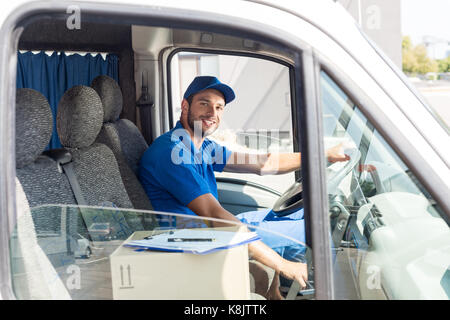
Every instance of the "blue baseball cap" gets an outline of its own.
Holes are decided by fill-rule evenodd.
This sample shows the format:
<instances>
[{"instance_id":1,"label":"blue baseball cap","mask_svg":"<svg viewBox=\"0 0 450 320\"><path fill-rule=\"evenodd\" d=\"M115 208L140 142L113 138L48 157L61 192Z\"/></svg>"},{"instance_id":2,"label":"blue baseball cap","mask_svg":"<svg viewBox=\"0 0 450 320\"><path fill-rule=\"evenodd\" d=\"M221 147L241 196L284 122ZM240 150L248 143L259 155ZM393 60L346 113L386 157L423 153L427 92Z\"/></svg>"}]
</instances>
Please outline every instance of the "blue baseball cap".
<instances>
[{"instance_id":1,"label":"blue baseball cap","mask_svg":"<svg viewBox=\"0 0 450 320\"><path fill-rule=\"evenodd\" d=\"M225 104L229 103L235 99L235 94L232 88L225 84L219 81L216 77L212 76L197 76L191 83L185 92L183 97L186 99L190 96L207 89L215 89L221 92L224 96Z\"/></svg>"}]
</instances>

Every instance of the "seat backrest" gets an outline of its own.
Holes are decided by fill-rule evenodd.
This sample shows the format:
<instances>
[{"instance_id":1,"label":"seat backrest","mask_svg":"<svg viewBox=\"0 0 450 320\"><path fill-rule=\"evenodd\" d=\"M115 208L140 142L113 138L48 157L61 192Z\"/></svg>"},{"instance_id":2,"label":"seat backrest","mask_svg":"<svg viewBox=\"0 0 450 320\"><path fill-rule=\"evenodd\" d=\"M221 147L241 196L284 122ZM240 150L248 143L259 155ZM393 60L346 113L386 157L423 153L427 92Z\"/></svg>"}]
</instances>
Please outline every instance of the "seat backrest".
<instances>
[{"instance_id":1,"label":"seat backrest","mask_svg":"<svg viewBox=\"0 0 450 320\"><path fill-rule=\"evenodd\" d=\"M60 227L59 223L62 216L68 214L62 212L62 208L58 206L35 208L44 205L52 204L67 205L75 205L76 201L67 178L58 168L57 163L52 159L42 154L49 142L52 133L53 121L51 110L46 98L35 89L17 89L16 98L16 175L24 191L31 209L36 230L58 230ZM72 211L67 217L67 224L65 228L70 236L75 236L78 228L79 217L76 211ZM61 249L54 246L44 248L46 253L57 250L62 253ZM67 255L73 253L73 248L67 247ZM40 236L39 240L41 245L43 240Z\"/></svg>"},{"instance_id":2,"label":"seat backrest","mask_svg":"<svg viewBox=\"0 0 450 320\"><path fill-rule=\"evenodd\" d=\"M103 123L103 109L101 100L95 90L89 87L79 85L71 88L64 94L59 103L57 117L57 131L63 146L71 152L74 172L77 178L83 196L87 204L91 206L101 206L105 207L114 206L120 208L134 208L129 198L122 180L116 159L111 149L105 145L95 141ZM143 226L127 219L128 214L119 212L117 214L125 217L131 230L142 230Z\"/></svg>"},{"instance_id":3,"label":"seat backrest","mask_svg":"<svg viewBox=\"0 0 450 320\"><path fill-rule=\"evenodd\" d=\"M121 178L116 160L113 153L106 145L94 142L102 127L103 111L101 101L97 93L91 88L79 85L67 90L59 102L57 116L57 131L63 146L71 152L75 173L86 201L89 205L98 206L105 202L110 202L121 208L133 208L125 189Z\"/></svg>"},{"instance_id":4,"label":"seat backrest","mask_svg":"<svg viewBox=\"0 0 450 320\"><path fill-rule=\"evenodd\" d=\"M30 206L33 207L45 204L76 204L70 185L65 175L58 170L57 162L48 157L41 154L48 144L52 133L53 119L50 107L45 97L35 89L18 89L16 95L16 174L24 190Z\"/></svg>"},{"instance_id":5,"label":"seat backrest","mask_svg":"<svg viewBox=\"0 0 450 320\"><path fill-rule=\"evenodd\" d=\"M47 256L50 252L44 252L47 248L43 248L36 230L52 228L55 223L55 217L62 214L59 207L38 209L31 212L30 206L34 207L47 204L76 204L69 184L64 174L58 171L57 164L51 159L41 154L49 142L53 126L53 119L50 107L45 97L37 91L30 89L18 89L16 95L16 201L17 223L11 243L12 276L16 297L20 299L70 299L70 296ZM77 216L73 214L71 219L64 220L68 222L66 232L73 235L77 230ZM64 247L62 254L66 254L66 250L71 248Z\"/></svg>"},{"instance_id":6,"label":"seat backrest","mask_svg":"<svg viewBox=\"0 0 450 320\"><path fill-rule=\"evenodd\" d=\"M96 141L107 145L113 152L117 160L122 178L126 189L134 208L145 210L153 210L151 203L137 177L140 159L148 147L147 143L137 127L132 122L127 119L119 119L123 104L122 94L119 86L115 80L107 76L102 75L95 78L91 84L91 86L98 94L101 99L104 113L103 120L103 125Z\"/></svg>"}]
</instances>

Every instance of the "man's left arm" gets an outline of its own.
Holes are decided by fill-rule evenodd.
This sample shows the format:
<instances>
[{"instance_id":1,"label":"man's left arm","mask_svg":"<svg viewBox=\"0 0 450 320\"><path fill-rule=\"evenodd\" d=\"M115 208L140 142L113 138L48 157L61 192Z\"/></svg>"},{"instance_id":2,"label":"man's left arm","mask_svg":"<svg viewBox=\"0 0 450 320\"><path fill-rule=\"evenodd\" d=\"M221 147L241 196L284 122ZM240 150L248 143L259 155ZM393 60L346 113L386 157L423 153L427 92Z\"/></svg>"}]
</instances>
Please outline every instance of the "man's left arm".
<instances>
[{"instance_id":1,"label":"man's left arm","mask_svg":"<svg viewBox=\"0 0 450 320\"><path fill-rule=\"evenodd\" d=\"M229 158L224 169L225 172L246 173L253 173L258 175L281 174L292 172L301 168L301 153L279 153L257 154L253 154L233 152ZM326 151L327 160L330 162L346 161L350 159L348 155L344 154L344 149L342 144L339 144Z\"/></svg>"},{"instance_id":2,"label":"man's left arm","mask_svg":"<svg viewBox=\"0 0 450 320\"><path fill-rule=\"evenodd\" d=\"M258 175L281 174L297 170L301 167L301 153L282 153L278 154L274 153L262 154L253 154L233 152L228 160L224 170L225 172L246 173L253 173Z\"/></svg>"}]
</instances>

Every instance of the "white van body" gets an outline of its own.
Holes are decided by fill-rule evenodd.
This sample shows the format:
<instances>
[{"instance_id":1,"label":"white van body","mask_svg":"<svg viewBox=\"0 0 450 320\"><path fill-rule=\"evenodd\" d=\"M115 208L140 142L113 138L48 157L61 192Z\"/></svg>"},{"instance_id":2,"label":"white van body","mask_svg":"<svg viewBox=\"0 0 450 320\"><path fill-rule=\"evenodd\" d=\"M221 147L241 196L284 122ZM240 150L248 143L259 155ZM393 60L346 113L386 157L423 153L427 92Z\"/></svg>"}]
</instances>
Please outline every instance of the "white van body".
<instances>
[{"instance_id":1,"label":"white van body","mask_svg":"<svg viewBox=\"0 0 450 320\"><path fill-rule=\"evenodd\" d=\"M201 0L191 1L176 0L108 1L93 0L76 2L54 1L23 1L3 2L0 17L2 27L0 80L10 79L9 86L2 84L0 90L1 107L0 112L0 140L2 151L0 170L1 211L0 224L0 261L9 256L8 239L14 224L14 190L10 174L14 171L14 123L13 119L15 90L13 86L16 63L11 47L11 41L17 38L13 25L31 12L59 11L68 16L74 12L73 8L81 7L81 29L83 25L83 10L128 15L142 18L150 16L192 23L201 22L214 25L216 31L222 30L226 34L240 30L263 39L275 38L292 51L275 46L281 51L264 47L257 54L273 57L292 65L299 61L296 52L303 52L303 62L312 62L302 70L312 75L314 63L324 65L349 88L358 94L350 96L364 108L364 114L417 177L438 204L448 219L450 214L450 136L446 128L403 74L363 33L357 23L341 5L330 0L216 1ZM151 69L152 85L149 89L159 107L154 113L153 134L155 138L171 128L169 112L166 66L168 55L178 46L183 48L182 41L173 38L173 34L161 27L161 38L153 38L157 27L133 26L132 33L135 62L135 78L138 98L140 93L142 69ZM329 247L328 226L316 222L312 228L312 241L315 245L316 298L323 299L333 298L333 280L329 255L320 254ZM415 261L406 259L398 263L411 272L410 277L412 282L422 277L425 282L430 281L423 272L437 270L441 276L450 262L448 227L445 223L436 221L441 238L446 244L439 248L437 240L430 239L420 250L437 249L429 254L436 257L437 265L428 265L426 260ZM379 246L367 255L365 263L382 267L388 265L391 252L385 255L385 251L392 243L387 240L392 233L409 231L394 228L374 231L372 240ZM410 204L399 216L406 215L428 205L421 199L393 193L389 195L377 195L372 199L378 208L385 207L385 211L392 212L398 209L389 206L389 196L395 196ZM424 299L446 297L430 284L430 292L413 294L417 289L413 285L391 290L384 288L388 296L399 298L420 297ZM309 143L308 160L323 162L323 158L313 156L327 145L327 140L316 139L321 136L321 126L312 126L306 129L314 143ZM311 176L319 177L310 183L310 195L319 194L325 190L325 169L319 166L309 168ZM316 83L305 84L305 95L307 103L318 104L309 93L318 89L319 78ZM311 209L326 212L326 197L312 198ZM0 299L11 299L10 283L1 282ZM2 282L8 279L9 268L1 261L0 272ZM398 269L384 272L385 281L395 281ZM419 232L422 223L428 223L426 219L407 226ZM370 274L358 280L362 283L367 282ZM216 49L226 53L227 48L219 45ZM320 111L308 115L312 121ZM185 48L195 48L194 43L187 43ZM241 52L245 53L246 48L242 45ZM370 291L362 294L370 297ZM199 48L208 46L199 43ZM393 221L399 217L391 216Z\"/></svg>"}]
</instances>

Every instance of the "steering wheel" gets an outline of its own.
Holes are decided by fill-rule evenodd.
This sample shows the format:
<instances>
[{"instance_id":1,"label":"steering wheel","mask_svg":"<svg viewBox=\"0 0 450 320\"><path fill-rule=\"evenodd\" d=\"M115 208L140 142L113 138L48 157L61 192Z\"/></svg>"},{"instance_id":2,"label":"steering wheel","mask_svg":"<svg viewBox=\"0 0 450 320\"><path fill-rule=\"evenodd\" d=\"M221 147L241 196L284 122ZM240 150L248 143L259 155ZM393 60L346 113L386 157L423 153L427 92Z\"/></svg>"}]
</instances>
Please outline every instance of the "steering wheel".
<instances>
[{"instance_id":1,"label":"steering wheel","mask_svg":"<svg viewBox=\"0 0 450 320\"><path fill-rule=\"evenodd\" d=\"M272 210L277 216L282 217L297 211L303 207L303 198L302 193L303 189L302 184L302 179L300 178L285 191L275 203ZM328 194L333 194L344 177L348 175L359 162L361 155L360 151L355 148L346 153L350 158L338 171L333 174L328 174L327 179Z\"/></svg>"}]
</instances>

